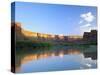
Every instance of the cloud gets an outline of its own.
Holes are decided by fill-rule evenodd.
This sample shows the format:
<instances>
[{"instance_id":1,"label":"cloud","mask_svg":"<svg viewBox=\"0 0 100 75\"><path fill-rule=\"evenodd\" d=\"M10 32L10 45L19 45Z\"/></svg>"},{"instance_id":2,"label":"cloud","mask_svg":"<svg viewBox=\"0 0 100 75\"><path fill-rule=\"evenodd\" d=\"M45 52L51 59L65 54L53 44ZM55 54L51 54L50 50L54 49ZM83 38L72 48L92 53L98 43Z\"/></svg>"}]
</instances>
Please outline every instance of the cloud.
<instances>
[{"instance_id":1,"label":"cloud","mask_svg":"<svg viewBox=\"0 0 100 75\"><path fill-rule=\"evenodd\" d=\"M89 32L93 29L97 29L97 27L92 25L92 21L93 23L95 19L95 17L92 12L88 12L86 13L80 14L80 18L81 18L79 22L81 34L82 36L84 32Z\"/></svg>"},{"instance_id":2,"label":"cloud","mask_svg":"<svg viewBox=\"0 0 100 75\"><path fill-rule=\"evenodd\" d=\"M81 36L82 34L83 36L84 32L90 32L92 30L97 30L97 27L96 26L92 27L94 26L86 26L88 27L83 26L85 27L80 27Z\"/></svg>"},{"instance_id":3,"label":"cloud","mask_svg":"<svg viewBox=\"0 0 100 75\"><path fill-rule=\"evenodd\" d=\"M82 24L83 22L83 20L80 20L79 24Z\"/></svg>"},{"instance_id":4,"label":"cloud","mask_svg":"<svg viewBox=\"0 0 100 75\"><path fill-rule=\"evenodd\" d=\"M81 26L80 27L82 28L91 26L91 24L89 23Z\"/></svg>"},{"instance_id":5,"label":"cloud","mask_svg":"<svg viewBox=\"0 0 100 75\"><path fill-rule=\"evenodd\" d=\"M96 18L95 17L92 13L93 12L89 12L87 13L81 14L80 17L85 21L89 23L94 22L92 21Z\"/></svg>"},{"instance_id":6,"label":"cloud","mask_svg":"<svg viewBox=\"0 0 100 75\"><path fill-rule=\"evenodd\" d=\"M80 28L80 34L83 35L85 31L86 32L90 32L91 30L91 28L89 27L83 27L85 28Z\"/></svg>"}]
</instances>

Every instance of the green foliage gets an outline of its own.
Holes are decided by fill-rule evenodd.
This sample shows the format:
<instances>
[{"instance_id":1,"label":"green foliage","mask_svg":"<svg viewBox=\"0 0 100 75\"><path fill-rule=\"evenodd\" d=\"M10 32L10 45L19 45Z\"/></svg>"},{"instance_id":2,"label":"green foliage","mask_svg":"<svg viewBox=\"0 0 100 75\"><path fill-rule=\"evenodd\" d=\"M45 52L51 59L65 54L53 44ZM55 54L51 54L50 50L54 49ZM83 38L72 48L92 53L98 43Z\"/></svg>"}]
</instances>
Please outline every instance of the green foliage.
<instances>
[{"instance_id":1,"label":"green foliage","mask_svg":"<svg viewBox=\"0 0 100 75\"><path fill-rule=\"evenodd\" d=\"M24 49L22 48L26 49L24 48L28 49L37 48L45 47L49 47L53 46L51 43L47 42L39 42L27 41L16 41L16 48L19 49Z\"/></svg>"}]
</instances>

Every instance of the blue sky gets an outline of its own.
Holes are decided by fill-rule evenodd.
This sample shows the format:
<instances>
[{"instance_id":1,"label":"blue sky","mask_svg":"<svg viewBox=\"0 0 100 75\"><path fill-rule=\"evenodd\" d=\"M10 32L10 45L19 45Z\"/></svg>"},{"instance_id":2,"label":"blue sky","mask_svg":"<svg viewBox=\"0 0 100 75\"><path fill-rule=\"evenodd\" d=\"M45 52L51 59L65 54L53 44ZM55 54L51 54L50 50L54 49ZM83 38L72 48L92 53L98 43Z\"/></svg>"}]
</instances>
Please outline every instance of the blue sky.
<instances>
[{"instance_id":1,"label":"blue sky","mask_svg":"<svg viewBox=\"0 0 100 75\"><path fill-rule=\"evenodd\" d=\"M55 34L72 35L79 35L83 34L84 31L89 31L93 28L97 28L97 21L96 23L97 17L97 9L96 7L82 6L67 5L53 4L34 3L26 2L16 2L15 5L15 20L16 22L20 22L22 23L22 27L25 29L35 32L46 33L51 34Z\"/></svg>"}]
</instances>

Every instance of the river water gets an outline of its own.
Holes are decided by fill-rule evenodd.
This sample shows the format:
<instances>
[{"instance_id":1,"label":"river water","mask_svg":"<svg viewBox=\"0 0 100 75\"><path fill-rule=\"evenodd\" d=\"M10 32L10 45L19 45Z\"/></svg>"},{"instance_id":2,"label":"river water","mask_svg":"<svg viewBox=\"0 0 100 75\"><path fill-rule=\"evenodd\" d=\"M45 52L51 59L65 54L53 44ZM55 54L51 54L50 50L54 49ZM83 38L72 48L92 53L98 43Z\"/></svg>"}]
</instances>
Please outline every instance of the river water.
<instances>
[{"instance_id":1,"label":"river water","mask_svg":"<svg viewBox=\"0 0 100 75\"><path fill-rule=\"evenodd\" d=\"M31 50L22 50L21 52L19 51L16 55L16 73L21 73L36 72L54 71L67 70L73 70L88 69L93 69L97 68L97 47L92 45L88 45L90 46L73 46L61 47L45 48L39 48Z\"/></svg>"}]
</instances>

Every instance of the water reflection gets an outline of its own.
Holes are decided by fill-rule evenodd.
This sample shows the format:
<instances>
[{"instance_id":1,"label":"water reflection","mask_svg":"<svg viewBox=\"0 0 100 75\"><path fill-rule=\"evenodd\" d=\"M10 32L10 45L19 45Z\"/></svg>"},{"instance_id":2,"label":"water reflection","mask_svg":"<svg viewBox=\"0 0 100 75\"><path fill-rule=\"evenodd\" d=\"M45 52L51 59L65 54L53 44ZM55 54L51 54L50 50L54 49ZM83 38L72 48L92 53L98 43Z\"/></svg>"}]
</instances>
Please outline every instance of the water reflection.
<instances>
[{"instance_id":1,"label":"water reflection","mask_svg":"<svg viewBox=\"0 0 100 75\"><path fill-rule=\"evenodd\" d=\"M57 49L53 48L52 50L42 50L42 51L38 49L38 52L32 51L34 52L29 52L29 53L27 52L24 54L17 55L16 60L16 72L31 72L46 71L61 70L79 69L95 68L97 67L97 61L96 63L97 57L97 53L95 49L96 49L96 46L91 46L90 48L90 46L86 48L80 48L82 49L76 48L67 48L69 47L65 48L66 47L62 48L55 48ZM41 64L42 62L42 66Z\"/></svg>"},{"instance_id":2,"label":"water reflection","mask_svg":"<svg viewBox=\"0 0 100 75\"><path fill-rule=\"evenodd\" d=\"M78 50L60 50L62 51L59 51L55 52L57 51L53 52L46 52L42 53L38 54L40 53L36 54L32 54L25 56L21 58L21 64L27 63L28 62L32 60L35 60L47 58L53 56L57 56L62 57L67 54L73 55L80 54L80 51Z\"/></svg>"}]
</instances>

